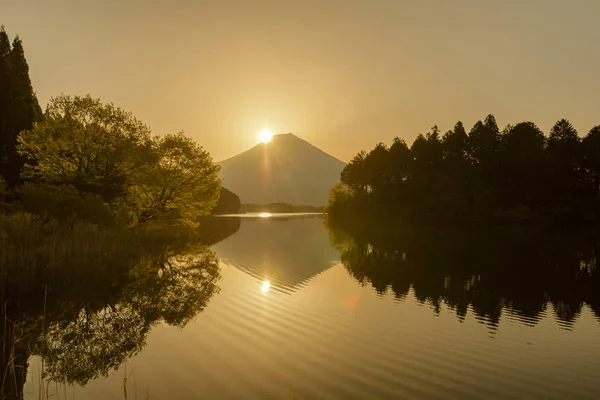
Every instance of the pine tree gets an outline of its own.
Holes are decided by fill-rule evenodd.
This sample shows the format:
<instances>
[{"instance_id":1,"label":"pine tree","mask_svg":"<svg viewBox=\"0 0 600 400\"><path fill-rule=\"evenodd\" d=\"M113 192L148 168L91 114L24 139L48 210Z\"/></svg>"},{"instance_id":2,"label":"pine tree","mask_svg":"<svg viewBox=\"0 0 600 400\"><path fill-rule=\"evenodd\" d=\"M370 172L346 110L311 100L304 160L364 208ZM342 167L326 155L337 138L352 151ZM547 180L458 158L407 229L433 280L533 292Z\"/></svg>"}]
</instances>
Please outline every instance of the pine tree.
<instances>
[{"instance_id":1,"label":"pine tree","mask_svg":"<svg viewBox=\"0 0 600 400\"><path fill-rule=\"evenodd\" d=\"M7 147L7 129L8 121L7 123L9 104L10 104L9 97L8 74L8 59L11 49L9 38L5 31L4 26L0 26L0 31L0 176L5 176L6 155Z\"/></svg>"},{"instance_id":2,"label":"pine tree","mask_svg":"<svg viewBox=\"0 0 600 400\"><path fill-rule=\"evenodd\" d=\"M13 42L12 48L7 55L3 58L6 80L3 79L6 85L3 92L7 103L3 104L1 117L2 121L2 165L0 169L10 189L20 183L20 175L24 162L23 158L18 154L16 148L18 135L21 131L31 129L36 121L40 120L42 113L36 96L33 90L29 74L29 68L25 56L22 42L17 35ZM8 40L7 36L0 41Z\"/></svg>"}]
</instances>

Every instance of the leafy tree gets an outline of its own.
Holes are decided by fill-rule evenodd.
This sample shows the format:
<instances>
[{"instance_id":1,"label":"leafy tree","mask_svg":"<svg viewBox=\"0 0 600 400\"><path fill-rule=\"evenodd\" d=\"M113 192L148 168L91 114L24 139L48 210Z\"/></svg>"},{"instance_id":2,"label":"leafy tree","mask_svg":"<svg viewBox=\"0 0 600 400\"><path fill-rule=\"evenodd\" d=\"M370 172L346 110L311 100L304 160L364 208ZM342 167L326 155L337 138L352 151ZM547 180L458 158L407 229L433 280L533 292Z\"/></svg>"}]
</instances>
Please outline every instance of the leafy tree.
<instances>
[{"instance_id":1,"label":"leafy tree","mask_svg":"<svg viewBox=\"0 0 600 400\"><path fill-rule=\"evenodd\" d=\"M62 95L51 99L46 111L46 118L32 129L21 134L19 138L19 152L31 162L25 166L23 173L24 179L58 185L71 185L81 192L95 193L102 196L108 203L126 194L129 185L138 178L152 162L155 156L149 128L130 114L110 104L102 104L99 100L89 97L74 97Z\"/></svg>"},{"instance_id":2,"label":"leafy tree","mask_svg":"<svg viewBox=\"0 0 600 400\"><path fill-rule=\"evenodd\" d=\"M413 160L412 154L405 141L396 137L394 140L392 145L389 150L389 167L392 178L396 186L402 185L408 180L410 172L410 166Z\"/></svg>"},{"instance_id":3,"label":"leafy tree","mask_svg":"<svg viewBox=\"0 0 600 400\"><path fill-rule=\"evenodd\" d=\"M109 208L98 195L86 194L81 195L74 187L66 185L61 185L39 184L27 182L20 189L23 210L35 216L41 228L42 228L49 222L53 220L57 222L62 226L72 227L76 222L81 221L90 222L98 225L109 224L113 219Z\"/></svg>"},{"instance_id":4,"label":"leafy tree","mask_svg":"<svg viewBox=\"0 0 600 400\"><path fill-rule=\"evenodd\" d=\"M389 172L388 149L383 143L378 143L375 148L368 153L365 159L364 166L366 177L366 183L371 190L378 191L382 190L384 187L390 180Z\"/></svg>"},{"instance_id":5,"label":"leafy tree","mask_svg":"<svg viewBox=\"0 0 600 400\"><path fill-rule=\"evenodd\" d=\"M143 222L157 218L164 218L194 220L198 217L209 213L217 203L220 189L220 181L218 177L219 167L213 163L208 152L192 140L181 133L156 139L155 150L159 161L149 169L139 185L134 185L131 190L131 194L139 220Z\"/></svg>"},{"instance_id":6,"label":"leafy tree","mask_svg":"<svg viewBox=\"0 0 600 400\"><path fill-rule=\"evenodd\" d=\"M363 193L367 191L368 184L366 170L365 166L366 152L361 151L347 164L341 174L341 182L351 187L359 193Z\"/></svg>"},{"instance_id":7,"label":"leafy tree","mask_svg":"<svg viewBox=\"0 0 600 400\"><path fill-rule=\"evenodd\" d=\"M23 170L23 178L38 184L72 187L82 197L89 195L98 196L111 207L113 213L133 223L145 222L153 219L192 220L201 215L209 213L217 202L220 186L218 167L212 161L208 153L192 140L181 134L152 138L149 128L130 114L111 104L104 104L89 96L83 97L62 95L52 99L47 108L45 119L30 130L22 133L19 138L19 152L30 161Z\"/></svg>"}]
</instances>

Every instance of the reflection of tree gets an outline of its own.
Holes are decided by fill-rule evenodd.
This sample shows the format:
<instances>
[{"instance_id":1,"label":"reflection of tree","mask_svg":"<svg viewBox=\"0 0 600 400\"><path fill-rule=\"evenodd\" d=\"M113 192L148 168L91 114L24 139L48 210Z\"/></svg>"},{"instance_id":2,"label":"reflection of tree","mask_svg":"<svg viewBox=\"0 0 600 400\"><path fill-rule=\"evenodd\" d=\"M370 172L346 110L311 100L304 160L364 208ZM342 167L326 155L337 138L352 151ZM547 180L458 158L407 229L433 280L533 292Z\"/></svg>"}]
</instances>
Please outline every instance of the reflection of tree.
<instances>
[{"instance_id":1,"label":"reflection of tree","mask_svg":"<svg viewBox=\"0 0 600 400\"><path fill-rule=\"evenodd\" d=\"M83 384L99 376L104 376L142 349L151 327L161 322L182 327L205 308L212 296L218 292L217 281L221 277L216 255L202 244L202 235L197 230L185 227L167 229L156 226L141 231L95 233L81 243L71 236L57 239L47 238L51 244L49 250L28 254L39 266L53 261L53 268L41 268L37 271L16 268L0 280L0 293L3 301L2 318L7 324L0 324L0 334L4 339L0 374L8 379L0 391L0 398L21 398L28 357L35 353L43 357L45 377L53 381ZM67 252L57 252L56 248L69 248Z\"/></svg>"},{"instance_id":2,"label":"reflection of tree","mask_svg":"<svg viewBox=\"0 0 600 400\"><path fill-rule=\"evenodd\" d=\"M241 219L237 217L214 217L208 216L200 218L198 230L199 239L206 245L213 245L222 241L235 233L240 229Z\"/></svg>"},{"instance_id":3,"label":"reflection of tree","mask_svg":"<svg viewBox=\"0 0 600 400\"><path fill-rule=\"evenodd\" d=\"M216 283L219 277L219 269L215 254L205 249L203 253L193 256L174 256L157 265L156 260L144 259L130 271L132 277L131 282L124 288L120 297L114 304L108 304L102 310L92 311L83 308L77 311L74 318L50 323L47 331L38 344L37 349L44 358L47 377L53 381L84 384L91 379L107 374L142 349L151 326L161 321L171 325L182 326L204 309L210 299L218 290Z\"/></svg>"},{"instance_id":4,"label":"reflection of tree","mask_svg":"<svg viewBox=\"0 0 600 400\"><path fill-rule=\"evenodd\" d=\"M598 315L600 277L597 269L598 249L594 238L543 235L527 232L470 233L466 232L426 232L416 230L410 234L403 234L392 228L379 225L375 227L362 226L351 233L330 227L331 243L342 252L342 262L350 274L361 283L370 285L380 294L390 291L399 299L404 299L411 288L417 301L431 306L437 314L442 303L454 311L461 321L470 308L478 320L495 328L504 312L509 312L515 318L526 324L535 324L542 316L550 303L558 320L565 326L572 324L580 314L585 303Z\"/></svg>"},{"instance_id":5,"label":"reflection of tree","mask_svg":"<svg viewBox=\"0 0 600 400\"><path fill-rule=\"evenodd\" d=\"M108 373L112 369L116 368L125 360L140 351L145 344L145 339L149 329L150 325L136 310L127 305L118 305L113 307L109 306L98 312L89 312L84 309L80 310L74 319L52 323L38 345L39 351L44 358L47 377L58 382L76 382L84 385L89 380Z\"/></svg>"},{"instance_id":6,"label":"reflection of tree","mask_svg":"<svg viewBox=\"0 0 600 400\"><path fill-rule=\"evenodd\" d=\"M133 288L131 302L134 307L144 314L147 320L156 320L161 319L170 325L183 326L189 322L194 316L203 311L211 297L218 292L217 281L220 277L218 263L215 255L212 251L206 250L201 254L192 256L188 255L173 257L165 262L159 270L154 272L147 268L142 271L134 270L134 273L138 274L137 285Z\"/></svg>"}]
</instances>

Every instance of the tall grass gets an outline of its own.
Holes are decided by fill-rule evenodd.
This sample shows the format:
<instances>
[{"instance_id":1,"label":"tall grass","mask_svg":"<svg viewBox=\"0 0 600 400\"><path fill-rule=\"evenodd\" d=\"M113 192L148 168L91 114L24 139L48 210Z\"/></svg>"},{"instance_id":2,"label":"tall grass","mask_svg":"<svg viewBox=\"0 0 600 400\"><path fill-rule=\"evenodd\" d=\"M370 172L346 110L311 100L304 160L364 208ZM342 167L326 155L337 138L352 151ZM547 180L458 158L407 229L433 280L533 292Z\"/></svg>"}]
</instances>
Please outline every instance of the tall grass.
<instances>
[{"instance_id":1,"label":"tall grass","mask_svg":"<svg viewBox=\"0 0 600 400\"><path fill-rule=\"evenodd\" d=\"M30 278L37 276L41 273L45 275L61 272L68 267L85 266L84 262L88 261L100 255L108 255L118 249L121 250L123 241L135 243L131 240L134 236L131 231L102 229L89 224L77 224L71 230L55 225L50 224L43 229L32 223L29 217L23 213L9 216L0 215L0 272L3 278L16 277L19 282L28 282Z\"/></svg>"}]
</instances>

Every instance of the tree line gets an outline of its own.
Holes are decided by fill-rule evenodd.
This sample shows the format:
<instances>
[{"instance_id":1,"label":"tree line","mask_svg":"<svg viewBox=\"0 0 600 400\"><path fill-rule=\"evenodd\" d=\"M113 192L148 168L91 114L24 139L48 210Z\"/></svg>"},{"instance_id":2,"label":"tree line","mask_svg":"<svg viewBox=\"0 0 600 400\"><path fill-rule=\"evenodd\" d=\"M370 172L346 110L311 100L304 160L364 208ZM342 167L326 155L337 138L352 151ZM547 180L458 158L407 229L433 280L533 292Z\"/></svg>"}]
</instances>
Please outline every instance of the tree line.
<instances>
[{"instance_id":1,"label":"tree line","mask_svg":"<svg viewBox=\"0 0 600 400\"><path fill-rule=\"evenodd\" d=\"M51 98L43 114L33 90L21 40L17 36L11 45L3 26L0 31L0 204L4 212L24 211L31 216L32 221L42 227L52 221L64 226L72 226L80 220L100 224L138 225L151 221L174 221L195 222L199 216L207 214L217 205L221 188L218 172L219 168L201 146L181 133L154 136L149 127L129 113L112 104L90 97L62 95Z\"/></svg>"},{"instance_id":2,"label":"tree line","mask_svg":"<svg viewBox=\"0 0 600 400\"><path fill-rule=\"evenodd\" d=\"M600 126L593 127L583 139L568 120L560 119L552 128L547 136L532 122L523 122L499 129L494 116L488 115L483 122L479 120L467 134L461 121L443 135L436 125L425 135L419 135L410 147L403 140L395 138L391 146L379 143L369 152L359 152L344 169L340 181L330 194L329 212L333 214L390 213L421 222L445 223L499 221L574 224L596 221L599 215L600 195Z\"/></svg>"}]
</instances>

